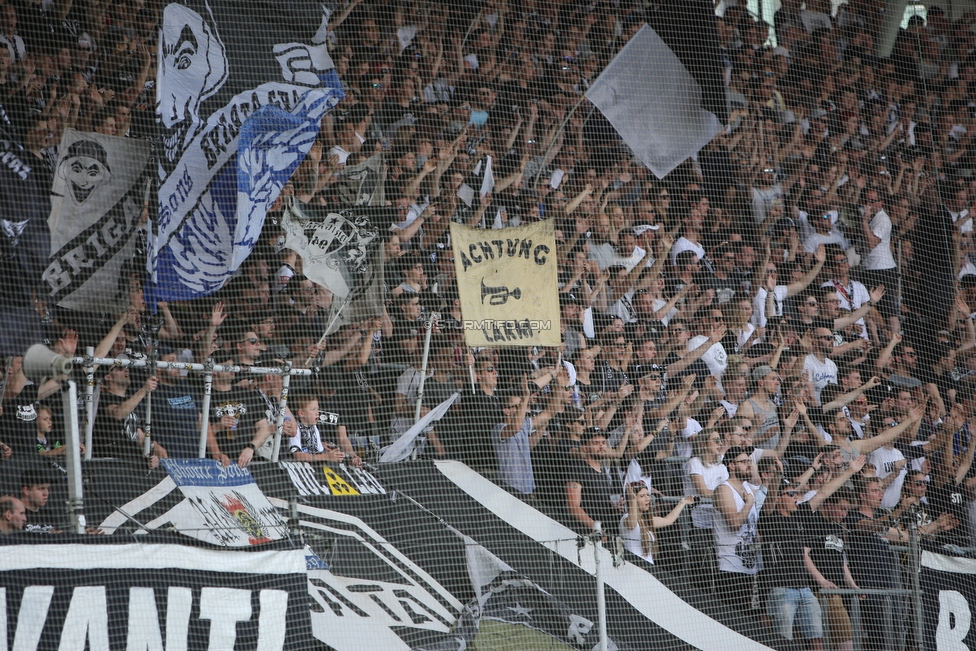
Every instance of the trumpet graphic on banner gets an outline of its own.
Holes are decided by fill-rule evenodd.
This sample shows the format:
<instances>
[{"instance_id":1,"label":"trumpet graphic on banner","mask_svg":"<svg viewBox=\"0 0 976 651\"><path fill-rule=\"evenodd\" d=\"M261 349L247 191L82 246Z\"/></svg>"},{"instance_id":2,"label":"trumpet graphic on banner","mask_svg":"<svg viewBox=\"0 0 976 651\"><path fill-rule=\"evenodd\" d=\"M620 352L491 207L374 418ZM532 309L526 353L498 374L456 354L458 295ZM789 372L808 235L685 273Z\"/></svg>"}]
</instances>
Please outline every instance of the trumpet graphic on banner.
<instances>
[{"instance_id":1,"label":"trumpet graphic on banner","mask_svg":"<svg viewBox=\"0 0 976 651\"><path fill-rule=\"evenodd\" d=\"M552 220L547 220L529 225L497 230L484 230L451 223L451 237L455 260L458 292L466 341L468 345L484 347L505 346L559 346L560 340L556 247Z\"/></svg>"},{"instance_id":2,"label":"trumpet graphic on banner","mask_svg":"<svg viewBox=\"0 0 976 651\"><path fill-rule=\"evenodd\" d=\"M481 301L483 305L486 297L490 296L489 305L503 305L507 303L509 296L518 301L521 297L521 288L516 288L511 290L506 286L493 287L487 286L482 277L481 284Z\"/></svg>"}]
</instances>

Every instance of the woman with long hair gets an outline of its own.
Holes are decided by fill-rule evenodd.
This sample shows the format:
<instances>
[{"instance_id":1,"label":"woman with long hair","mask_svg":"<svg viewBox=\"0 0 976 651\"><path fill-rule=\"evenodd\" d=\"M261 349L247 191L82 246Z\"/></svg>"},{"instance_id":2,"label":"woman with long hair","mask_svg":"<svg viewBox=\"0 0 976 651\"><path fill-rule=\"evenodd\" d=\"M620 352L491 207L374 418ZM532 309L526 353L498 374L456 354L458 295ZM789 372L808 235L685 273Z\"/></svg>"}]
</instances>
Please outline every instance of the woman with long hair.
<instances>
[{"instance_id":1,"label":"woman with long hair","mask_svg":"<svg viewBox=\"0 0 976 651\"><path fill-rule=\"evenodd\" d=\"M677 519L684 507L694 502L695 498L690 496L683 496L666 517L653 516L653 503L646 483L641 480L626 483L627 512L622 517L619 524L619 532L625 548L653 565L653 550L655 541L654 530L672 525Z\"/></svg>"},{"instance_id":2,"label":"woman with long hair","mask_svg":"<svg viewBox=\"0 0 976 651\"><path fill-rule=\"evenodd\" d=\"M728 479L728 470L722 463L722 455L724 451L724 443L721 434L714 430L702 430L692 439L693 455L684 465L684 495L690 497L711 498L715 488ZM692 521L695 528L711 530L714 507L709 503L698 505L692 513Z\"/></svg>"}]
</instances>

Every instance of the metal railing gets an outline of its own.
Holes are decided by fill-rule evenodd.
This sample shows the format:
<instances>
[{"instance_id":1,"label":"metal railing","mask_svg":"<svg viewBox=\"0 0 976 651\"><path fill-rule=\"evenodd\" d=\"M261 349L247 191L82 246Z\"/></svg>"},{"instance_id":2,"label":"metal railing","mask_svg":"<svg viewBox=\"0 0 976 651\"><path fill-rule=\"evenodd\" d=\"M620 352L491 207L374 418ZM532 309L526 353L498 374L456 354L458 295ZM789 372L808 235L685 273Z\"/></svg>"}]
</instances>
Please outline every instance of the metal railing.
<instances>
[{"instance_id":1,"label":"metal railing","mask_svg":"<svg viewBox=\"0 0 976 651\"><path fill-rule=\"evenodd\" d=\"M225 366L213 364L212 359L208 358L204 363L195 363L155 361L155 369L175 369L204 373L204 388L202 414L198 445L198 456L203 459L206 455L206 446L209 421L208 417L212 392L212 381L214 372L241 373L255 375L282 375L281 399L279 400L271 461L277 462L279 457L285 409L291 376L310 376L314 372L310 369L294 368L290 365L283 367L269 367L230 365ZM86 376L85 401L86 408L85 459L89 461L92 457L92 442L94 419L94 376L95 368L99 366L110 366L118 368L144 368L150 365L149 359L127 359L94 357L94 349L89 346L84 357L73 357L73 363L83 366ZM147 421L151 423L151 392L147 397L146 409ZM147 440L151 437L147 431Z\"/></svg>"}]
</instances>

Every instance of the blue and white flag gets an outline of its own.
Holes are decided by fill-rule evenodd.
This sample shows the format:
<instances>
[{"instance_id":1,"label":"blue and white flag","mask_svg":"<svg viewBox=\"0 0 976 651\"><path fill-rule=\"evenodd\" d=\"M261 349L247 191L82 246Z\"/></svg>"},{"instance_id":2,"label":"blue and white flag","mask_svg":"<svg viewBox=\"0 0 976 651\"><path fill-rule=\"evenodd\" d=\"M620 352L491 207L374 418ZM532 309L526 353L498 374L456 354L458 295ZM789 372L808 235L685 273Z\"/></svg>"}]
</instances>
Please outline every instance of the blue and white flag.
<instances>
[{"instance_id":1,"label":"blue and white flag","mask_svg":"<svg viewBox=\"0 0 976 651\"><path fill-rule=\"evenodd\" d=\"M274 6L273 16L267 6L192 1L165 5L159 39L157 97L162 133L159 164L158 216L151 235L147 290L150 303L159 300L187 300L218 291L252 251L262 229L266 212L310 149L318 133L322 117L345 96L324 40L332 5L304 0ZM241 6L253 7L242 14Z\"/></svg>"}]
</instances>

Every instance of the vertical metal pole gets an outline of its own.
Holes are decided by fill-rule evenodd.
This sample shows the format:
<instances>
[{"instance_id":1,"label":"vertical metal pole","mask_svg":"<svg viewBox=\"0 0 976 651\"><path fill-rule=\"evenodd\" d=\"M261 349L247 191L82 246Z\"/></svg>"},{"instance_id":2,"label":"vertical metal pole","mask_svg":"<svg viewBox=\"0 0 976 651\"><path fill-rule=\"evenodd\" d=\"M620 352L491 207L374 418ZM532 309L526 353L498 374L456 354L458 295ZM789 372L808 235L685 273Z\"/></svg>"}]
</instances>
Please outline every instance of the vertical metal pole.
<instances>
[{"instance_id":1,"label":"vertical metal pole","mask_svg":"<svg viewBox=\"0 0 976 651\"><path fill-rule=\"evenodd\" d=\"M151 438L152 390L146 394L144 401L145 406L144 433L144 446L143 453L146 458L151 455L153 446ZM151 352L148 369L148 374L150 377L155 376L157 372L156 361L156 354L155 349Z\"/></svg>"},{"instance_id":2,"label":"vertical metal pole","mask_svg":"<svg viewBox=\"0 0 976 651\"><path fill-rule=\"evenodd\" d=\"M902 304L903 279L903 251L902 249L903 241L898 241L897 252L898 258L896 267L898 276L897 276L896 299L899 306Z\"/></svg>"},{"instance_id":3,"label":"vertical metal pole","mask_svg":"<svg viewBox=\"0 0 976 651\"><path fill-rule=\"evenodd\" d=\"M63 393L63 406L65 422L67 452L66 456L68 480L68 509L71 525L75 533L84 534L86 526L85 516L83 510L83 502L80 441L80 433L77 408L77 385L73 380L67 380L67 392Z\"/></svg>"},{"instance_id":4,"label":"vertical metal pole","mask_svg":"<svg viewBox=\"0 0 976 651\"><path fill-rule=\"evenodd\" d=\"M910 570L912 574L912 581L914 613L914 619L916 648L923 651L931 651L926 649L923 640L924 617L922 599L922 592L920 579L921 561L920 537L918 533L916 520L912 518L909 531L910 538L909 543L909 552L911 557Z\"/></svg>"},{"instance_id":5,"label":"vertical metal pole","mask_svg":"<svg viewBox=\"0 0 976 651\"><path fill-rule=\"evenodd\" d=\"M598 616L599 624L599 647L600 651L608 651L607 617L606 607L605 586L603 572L600 560L600 554L602 547L602 536L598 533L602 531L602 523L597 522L594 526L595 533L592 538L594 545L594 552L596 571Z\"/></svg>"},{"instance_id":6,"label":"vertical metal pole","mask_svg":"<svg viewBox=\"0 0 976 651\"><path fill-rule=\"evenodd\" d=\"M283 424L285 416L285 411L290 383L291 372L291 364L289 361L287 367L281 371L283 376L281 395L279 402L275 436L271 461L276 464L279 460L282 434L283 434Z\"/></svg>"},{"instance_id":7,"label":"vertical metal pole","mask_svg":"<svg viewBox=\"0 0 976 651\"><path fill-rule=\"evenodd\" d=\"M430 346L432 334L435 322L438 317L438 313L432 313L430 320L425 324L426 330L420 381L414 415L414 423L418 422L420 418L424 388L428 365Z\"/></svg>"},{"instance_id":8,"label":"vertical metal pole","mask_svg":"<svg viewBox=\"0 0 976 651\"><path fill-rule=\"evenodd\" d=\"M86 378L85 398L86 418L85 438L84 442L85 446L85 460L91 460L93 452L93 423L95 415L94 410L94 367L93 363L94 353L94 347L88 346L86 349L86 364L85 368Z\"/></svg>"},{"instance_id":9,"label":"vertical metal pole","mask_svg":"<svg viewBox=\"0 0 976 651\"><path fill-rule=\"evenodd\" d=\"M207 438L209 427L209 415L212 392L213 370L213 362L212 358L208 358L205 362L205 366L203 403L198 448L198 458L206 458Z\"/></svg>"}]
</instances>

